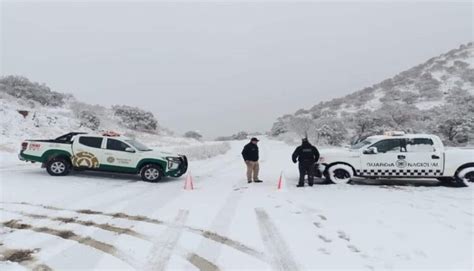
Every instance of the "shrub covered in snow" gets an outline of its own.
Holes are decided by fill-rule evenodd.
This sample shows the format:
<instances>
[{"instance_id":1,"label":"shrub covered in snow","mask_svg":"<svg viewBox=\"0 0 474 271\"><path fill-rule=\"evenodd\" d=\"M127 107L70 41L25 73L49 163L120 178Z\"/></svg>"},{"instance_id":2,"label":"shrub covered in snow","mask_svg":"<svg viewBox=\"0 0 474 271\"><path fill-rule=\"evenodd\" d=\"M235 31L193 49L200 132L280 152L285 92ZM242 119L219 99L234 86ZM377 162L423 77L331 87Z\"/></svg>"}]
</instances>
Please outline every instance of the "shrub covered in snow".
<instances>
[{"instance_id":1,"label":"shrub covered in snow","mask_svg":"<svg viewBox=\"0 0 474 271\"><path fill-rule=\"evenodd\" d=\"M44 84L40 84L35 82L32 82L26 78L21 76L15 76L11 75L9 76L0 77L0 91L14 97L27 101L33 101L46 106L60 106L64 105L65 99L71 96L52 91L49 87Z\"/></svg>"},{"instance_id":2,"label":"shrub covered in snow","mask_svg":"<svg viewBox=\"0 0 474 271\"><path fill-rule=\"evenodd\" d=\"M112 107L114 115L120 119L122 124L126 127L135 130L153 132L157 130L159 126L157 121L152 113L141 109L140 108L123 105L116 105Z\"/></svg>"},{"instance_id":3,"label":"shrub covered in snow","mask_svg":"<svg viewBox=\"0 0 474 271\"><path fill-rule=\"evenodd\" d=\"M218 137L217 136L216 141L225 141L236 140L240 140L247 139L249 135L247 132L243 131L236 133L230 136L224 136Z\"/></svg>"},{"instance_id":4,"label":"shrub covered in snow","mask_svg":"<svg viewBox=\"0 0 474 271\"><path fill-rule=\"evenodd\" d=\"M80 127L86 127L94 131L98 130L100 126L100 122L101 124L99 117L90 112L84 111L83 110L80 114L79 119L80 117Z\"/></svg>"},{"instance_id":5,"label":"shrub covered in snow","mask_svg":"<svg viewBox=\"0 0 474 271\"><path fill-rule=\"evenodd\" d=\"M457 145L467 143L474 134L474 95L472 95L468 92L464 90L456 90L446 97L447 102L445 105L434 108L430 110L431 116L431 121L430 130L439 133L448 144Z\"/></svg>"},{"instance_id":6,"label":"shrub covered in snow","mask_svg":"<svg viewBox=\"0 0 474 271\"><path fill-rule=\"evenodd\" d=\"M196 131L190 131L186 132L183 136L186 138L192 138L197 140L201 140L203 136L198 132Z\"/></svg>"},{"instance_id":7,"label":"shrub covered in snow","mask_svg":"<svg viewBox=\"0 0 474 271\"><path fill-rule=\"evenodd\" d=\"M206 143L206 144L175 148L173 152L184 154L191 160L199 160L206 159L214 157L218 155L225 154L230 148L229 142L215 142L213 143Z\"/></svg>"}]
</instances>

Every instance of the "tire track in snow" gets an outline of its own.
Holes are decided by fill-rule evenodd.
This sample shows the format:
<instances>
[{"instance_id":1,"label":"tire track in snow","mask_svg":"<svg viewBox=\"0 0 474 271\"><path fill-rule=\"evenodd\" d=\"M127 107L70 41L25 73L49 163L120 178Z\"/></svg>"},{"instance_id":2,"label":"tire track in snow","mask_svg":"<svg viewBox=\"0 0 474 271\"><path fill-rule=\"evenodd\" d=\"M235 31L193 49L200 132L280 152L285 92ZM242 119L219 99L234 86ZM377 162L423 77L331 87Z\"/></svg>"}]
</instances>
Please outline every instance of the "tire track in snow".
<instances>
[{"instance_id":1,"label":"tire track in snow","mask_svg":"<svg viewBox=\"0 0 474 271\"><path fill-rule=\"evenodd\" d=\"M18 220L10 220L1 224L5 227L17 230L28 230L36 232L55 236L63 239L68 240L74 241L78 243L98 250L110 255L123 261L129 265L134 268L138 268L138 265L129 257L118 250L113 246L109 244L99 241L89 237L85 237L77 234L72 231L66 230L59 230L48 227L36 227L30 224L22 223Z\"/></svg>"},{"instance_id":2,"label":"tire track in snow","mask_svg":"<svg viewBox=\"0 0 474 271\"><path fill-rule=\"evenodd\" d=\"M61 222L67 224L71 223L80 225L88 227L96 227L103 230L112 232L114 233L128 235L142 240L148 242L153 239L153 237L145 234L140 233L129 228L120 227L108 224L103 224L97 223L90 221L78 220L77 218L67 217L53 217L45 215L34 214L21 211L14 211L6 210L0 207L0 210L21 215L35 219L43 219L53 221ZM219 269L216 265L209 260L204 258L197 254L188 252L181 248L179 255L184 258L193 265L200 270L205 271L218 271ZM33 267L28 269L34 269Z\"/></svg>"},{"instance_id":3,"label":"tire track in snow","mask_svg":"<svg viewBox=\"0 0 474 271\"><path fill-rule=\"evenodd\" d=\"M108 224L98 223L88 220L89 221L80 220L76 218L59 216L55 217L56 216L51 216L39 214L35 214L22 211L15 211L7 210L3 208L0 208L1 211L17 214L27 217L35 219L41 219L54 221L61 222L67 224L76 224L88 227L95 227L107 231L113 232L119 234L123 234L135 237L144 240L148 240L146 235L137 232L129 228L119 227L112 225Z\"/></svg>"},{"instance_id":4,"label":"tire track in snow","mask_svg":"<svg viewBox=\"0 0 474 271\"><path fill-rule=\"evenodd\" d=\"M183 231L183 227L187 219L189 214L189 210L179 210L178 214L174 221L175 227L168 227L162 235L161 235L160 239L163 238L163 242L158 242L154 245L149 254L150 260L146 265L144 269L147 270L165 270L179 240Z\"/></svg>"},{"instance_id":5,"label":"tire track in snow","mask_svg":"<svg viewBox=\"0 0 474 271\"><path fill-rule=\"evenodd\" d=\"M219 271L219 269L216 265L202 257L194 253L189 253L186 258L187 258L188 261L200 270L203 271Z\"/></svg>"},{"instance_id":6,"label":"tire track in snow","mask_svg":"<svg viewBox=\"0 0 474 271\"><path fill-rule=\"evenodd\" d=\"M292 254L282 236L275 225L270 219L268 215L264 210L260 208L256 208L255 210L263 243L266 249L270 254L271 259L271 263L276 270L280 270L284 271L291 270L298 270L299 266L293 258Z\"/></svg>"},{"instance_id":7,"label":"tire track in snow","mask_svg":"<svg viewBox=\"0 0 474 271\"><path fill-rule=\"evenodd\" d=\"M0 202L0 203L4 204L21 205L28 206L37 207L49 210L64 211L72 212L80 214L99 215L113 217L111 218L123 219L131 221L143 222L157 225L173 227L175 226L174 224L156 219L143 216L139 215L130 215L123 213L107 213L98 211L88 210L89 209L82 210L78 210L61 208L39 204L35 204L23 202ZM234 240L211 231L184 225L183 227L188 231L202 236L213 241L221 243L232 248L264 262L269 262L267 258L263 252L259 251Z\"/></svg>"},{"instance_id":8,"label":"tire track in snow","mask_svg":"<svg viewBox=\"0 0 474 271\"><path fill-rule=\"evenodd\" d=\"M0 261L7 261L14 262L20 265L29 270L38 271L50 271L53 269L48 266L44 264L38 263L38 260L33 255L39 251L39 249L32 249L34 250L26 249L11 249L7 248L0 244Z\"/></svg>"},{"instance_id":9,"label":"tire track in snow","mask_svg":"<svg viewBox=\"0 0 474 271\"><path fill-rule=\"evenodd\" d=\"M215 232L226 232L231 224L237 208L238 204L243 197L243 193L233 189L229 194L225 200L224 204L219 210L217 214L214 218L209 228ZM198 251L205 255L209 255L209 259L214 262L217 262L221 252L221 247L226 243L223 239L218 242L206 242L206 240L202 240L197 250ZM266 257L262 254L254 254L263 260ZM234 187L240 183L240 181L234 184ZM250 251L249 251L249 253L255 253Z\"/></svg>"}]
</instances>

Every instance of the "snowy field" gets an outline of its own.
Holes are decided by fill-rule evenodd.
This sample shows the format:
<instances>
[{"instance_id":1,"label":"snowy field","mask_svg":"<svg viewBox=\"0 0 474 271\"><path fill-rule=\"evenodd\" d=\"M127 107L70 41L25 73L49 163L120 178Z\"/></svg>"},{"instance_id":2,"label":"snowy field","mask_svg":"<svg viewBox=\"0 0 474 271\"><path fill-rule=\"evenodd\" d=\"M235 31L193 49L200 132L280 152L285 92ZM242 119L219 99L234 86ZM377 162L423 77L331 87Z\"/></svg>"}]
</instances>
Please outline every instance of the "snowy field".
<instances>
[{"instance_id":1,"label":"snowy field","mask_svg":"<svg viewBox=\"0 0 474 271\"><path fill-rule=\"evenodd\" d=\"M28 164L18 161L15 153L2 152L0 163L1 192L0 215L0 270L36 269L41 270L87 269L184 270L232 270L389 269L440 269L473 270L474 188L452 188L440 186L435 182L417 183L396 182L371 185L363 182L353 185L317 185L312 187L296 188L297 168L290 159L293 148L279 141L264 140L260 142L262 184L247 184L244 176L245 168L240 153L245 141L231 142L229 151L222 155L191 162L190 169L194 179L195 191L183 191L184 177L164 180L159 184L146 183L133 176L83 172L64 177L51 177L37 164ZM281 170L286 174L286 191L276 191L277 181Z\"/></svg>"}]
</instances>

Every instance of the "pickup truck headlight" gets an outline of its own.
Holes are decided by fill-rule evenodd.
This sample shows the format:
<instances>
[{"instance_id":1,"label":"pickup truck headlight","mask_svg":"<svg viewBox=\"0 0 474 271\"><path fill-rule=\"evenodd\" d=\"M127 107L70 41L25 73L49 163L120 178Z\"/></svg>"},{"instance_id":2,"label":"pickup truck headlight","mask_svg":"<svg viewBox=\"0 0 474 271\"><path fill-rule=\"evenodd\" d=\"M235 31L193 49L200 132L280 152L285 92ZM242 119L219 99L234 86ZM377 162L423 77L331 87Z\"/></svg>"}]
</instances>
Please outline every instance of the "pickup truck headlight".
<instances>
[{"instance_id":1,"label":"pickup truck headlight","mask_svg":"<svg viewBox=\"0 0 474 271\"><path fill-rule=\"evenodd\" d=\"M168 162L168 169L173 169L178 168L178 167L181 162L180 158L178 157L166 157L166 158Z\"/></svg>"},{"instance_id":2,"label":"pickup truck headlight","mask_svg":"<svg viewBox=\"0 0 474 271\"><path fill-rule=\"evenodd\" d=\"M181 161L179 157L166 157L167 160L171 162L180 162Z\"/></svg>"}]
</instances>

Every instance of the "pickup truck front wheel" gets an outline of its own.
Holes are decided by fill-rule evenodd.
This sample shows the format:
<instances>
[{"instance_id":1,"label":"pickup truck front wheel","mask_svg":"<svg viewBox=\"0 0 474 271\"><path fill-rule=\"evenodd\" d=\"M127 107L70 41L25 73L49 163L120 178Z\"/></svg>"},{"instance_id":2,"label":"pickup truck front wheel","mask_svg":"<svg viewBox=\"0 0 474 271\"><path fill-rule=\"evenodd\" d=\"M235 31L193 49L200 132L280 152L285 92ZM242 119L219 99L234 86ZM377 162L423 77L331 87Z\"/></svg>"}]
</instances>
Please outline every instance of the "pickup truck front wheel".
<instances>
[{"instance_id":1,"label":"pickup truck front wheel","mask_svg":"<svg viewBox=\"0 0 474 271\"><path fill-rule=\"evenodd\" d=\"M327 172L326 178L331 182L334 183L349 183L354 174L352 169L350 166L342 164L336 164L331 166L330 166Z\"/></svg>"},{"instance_id":2,"label":"pickup truck front wheel","mask_svg":"<svg viewBox=\"0 0 474 271\"><path fill-rule=\"evenodd\" d=\"M163 176L163 172L160 166L152 164L147 164L149 165L146 165L141 169L140 174L143 181L150 182L157 182L161 180Z\"/></svg>"},{"instance_id":3,"label":"pickup truck front wheel","mask_svg":"<svg viewBox=\"0 0 474 271\"><path fill-rule=\"evenodd\" d=\"M64 158L60 157L56 158L53 158L48 161L46 165L46 169L49 174L53 176L64 176L69 174L70 170L70 164L68 160Z\"/></svg>"},{"instance_id":4,"label":"pickup truck front wheel","mask_svg":"<svg viewBox=\"0 0 474 271\"><path fill-rule=\"evenodd\" d=\"M467 186L474 185L474 167L467 167L457 172L456 177L456 181L462 186Z\"/></svg>"}]
</instances>

